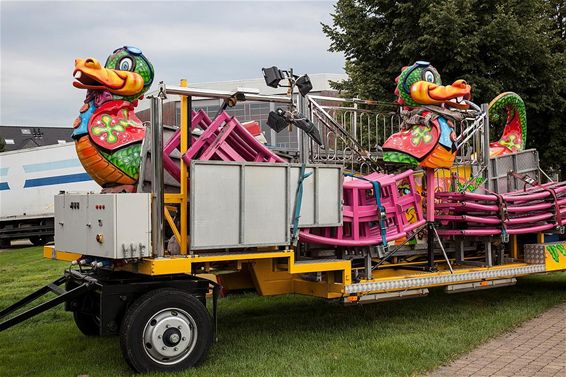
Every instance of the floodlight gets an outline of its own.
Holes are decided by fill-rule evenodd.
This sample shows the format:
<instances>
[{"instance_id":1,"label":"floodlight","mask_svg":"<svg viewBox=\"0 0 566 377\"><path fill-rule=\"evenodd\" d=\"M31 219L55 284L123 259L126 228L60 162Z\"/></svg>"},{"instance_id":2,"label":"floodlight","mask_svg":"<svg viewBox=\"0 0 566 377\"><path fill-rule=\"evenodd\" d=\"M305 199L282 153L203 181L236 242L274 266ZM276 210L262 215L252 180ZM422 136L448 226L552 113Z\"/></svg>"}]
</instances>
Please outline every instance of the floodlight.
<instances>
[{"instance_id":1,"label":"floodlight","mask_svg":"<svg viewBox=\"0 0 566 377\"><path fill-rule=\"evenodd\" d=\"M296 86L298 87L299 91L302 96L306 96L312 89L313 87L309 77L307 74L305 74L297 79L295 82Z\"/></svg>"},{"instance_id":2,"label":"floodlight","mask_svg":"<svg viewBox=\"0 0 566 377\"><path fill-rule=\"evenodd\" d=\"M302 118L295 119L294 123L297 127L301 129L318 144L322 146L323 144L320 133L314 124L301 114L298 115Z\"/></svg>"},{"instance_id":3,"label":"floodlight","mask_svg":"<svg viewBox=\"0 0 566 377\"><path fill-rule=\"evenodd\" d=\"M285 128L289 126L290 122L285 116L285 110L277 107L276 111L271 111L268 116L267 125L272 129L278 133L282 131Z\"/></svg>"},{"instance_id":4,"label":"floodlight","mask_svg":"<svg viewBox=\"0 0 566 377\"><path fill-rule=\"evenodd\" d=\"M278 133L293 123L298 128L302 130L318 144L323 145L321 136L319 131L314 124L303 115L299 113L292 113L281 108L277 108L275 111L271 111L268 116L267 125Z\"/></svg>"},{"instance_id":5,"label":"floodlight","mask_svg":"<svg viewBox=\"0 0 566 377\"><path fill-rule=\"evenodd\" d=\"M280 81L281 80L285 78L284 72L279 69L275 66L273 66L269 68L262 68L263 73L266 84L268 86L275 88L277 88Z\"/></svg>"}]
</instances>

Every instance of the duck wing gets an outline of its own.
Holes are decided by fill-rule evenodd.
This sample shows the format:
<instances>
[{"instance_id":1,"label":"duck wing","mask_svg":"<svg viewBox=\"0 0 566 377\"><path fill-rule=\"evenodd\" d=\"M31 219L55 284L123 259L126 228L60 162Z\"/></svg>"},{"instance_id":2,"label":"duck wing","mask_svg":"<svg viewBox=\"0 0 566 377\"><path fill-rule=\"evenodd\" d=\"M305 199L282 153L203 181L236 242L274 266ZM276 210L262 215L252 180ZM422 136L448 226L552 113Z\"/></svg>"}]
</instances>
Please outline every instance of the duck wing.
<instances>
[{"instance_id":1,"label":"duck wing","mask_svg":"<svg viewBox=\"0 0 566 377\"><path fill-rule=\"evenodd\" d=\"M140 119L134 114L134 107L131 102L120 100L106 102L96 109L89 121L88 128L88 132L92 142L106 151L111 152L132 144L141 143L145 135L145 130Z\"/></svg>"}]
</instances>

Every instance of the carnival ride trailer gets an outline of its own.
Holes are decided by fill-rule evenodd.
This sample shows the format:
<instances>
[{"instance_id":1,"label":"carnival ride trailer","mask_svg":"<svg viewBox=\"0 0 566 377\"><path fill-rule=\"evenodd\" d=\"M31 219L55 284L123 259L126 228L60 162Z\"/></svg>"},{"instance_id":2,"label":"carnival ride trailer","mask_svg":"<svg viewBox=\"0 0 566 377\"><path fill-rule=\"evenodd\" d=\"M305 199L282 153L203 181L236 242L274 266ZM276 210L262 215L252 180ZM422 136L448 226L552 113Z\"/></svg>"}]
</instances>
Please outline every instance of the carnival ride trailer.
<instances>
[{"instance_id":1,"label":"carnival ride trailer","mask_svg":"<svg viewBox=\"0 0 566 377\"><path fill-rule=\"evenodd\" d=\"M515 173L523 188L514 192L495 192L490 157L524 154L525 121L512 116L506 119L511 128L498 143L489 143L489 109L469 102L470 86L460 80L440 90L438 73L423 61L404 69L398 81L398 90L429 86L439 93L431 107L428 98L403 96L404 105L410 104L415 110L400 109L409 120L389 136L381 155L364 148L365 139L356 137L350 126L364 127L364 123L339 122L331 113L352 111L350 104L337 108L316 103L317 98L308 97L308 80L270 67L270 81L289 80L292 94L300 82L304 85L295 96L270 96L243 91L227 92L188 88L184 80L179 87L160 84L158 94L151 96L151 133L146 133L131 113L132 103L109 96L83 106L75 132L80 159L104 187L103 194L61 195L57 197L57 229L55 245L44 247L44 257L71 262L64 276L0 312L2 319L44 294L54 292L56 297L0 323L0 332L62 302L85 335L119 334L122 352L129 365L138 372L183 370L201 362L213 342L219 293L223 290L254 288L260 295L301 294L356 304L423 296L433 287L444 287L448 293L513 285L517 277L566 269L566 248L563 242L545 242L545 236L561 237L566 213L566 182L543 182ZM289 161L271 151L225 111L231 104L248 100L269 102L288 107L270 113L271 125L278 129L282 121L302 129L298 161ZM77 60L77 72L90 72L88 84L100 69L117 80L128 75L111 76L118 66L149 81L153 73L139 50L126 46L113 52L105 68L93 60ZM180 128L163 141L162 103L168 96L180 96ZM217 98L226 104L214 117L192 109L192 97ZM147 167L144 150L151 149L151 179L139 167ZM441 98L458 106L457 111L435 106ZM516 94L503 96L509 105L521 106ZM165 192L164 173L177 182ZM212 295L212 315L206 309L208 293ZM343 172L345 159L350 160L351 171ZM141 179L151 182L151 190L137 182ZM108 122L104 128L90 118ZM136 94L146 91L138 84ZM132 91L115 95L132 96ZM519 115L517 108L507 115Z\"/></svg>"}]
</instances>

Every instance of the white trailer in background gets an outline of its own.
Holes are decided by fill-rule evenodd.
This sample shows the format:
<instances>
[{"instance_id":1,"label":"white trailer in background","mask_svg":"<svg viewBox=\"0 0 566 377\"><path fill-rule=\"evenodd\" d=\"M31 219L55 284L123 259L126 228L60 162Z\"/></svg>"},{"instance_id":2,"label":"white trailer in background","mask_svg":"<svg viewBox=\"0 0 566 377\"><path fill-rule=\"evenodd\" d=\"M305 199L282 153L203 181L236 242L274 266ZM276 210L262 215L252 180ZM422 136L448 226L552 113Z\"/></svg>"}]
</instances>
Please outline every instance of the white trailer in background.
<instances>
[{"instance_id":1,"label":"white trailer in background","mask_svg":"<svg viewBox=\"0 0 566 377\"><path fill-rule=\"evenodd\" d=\"M54 196L61 191L99 192L101 188L84 170L77 156L73 142L0 153L0 246L8 246L11 240L29 238L32 243L38 245L51 241L54 233Z\"/></svg>"}]
</instances>

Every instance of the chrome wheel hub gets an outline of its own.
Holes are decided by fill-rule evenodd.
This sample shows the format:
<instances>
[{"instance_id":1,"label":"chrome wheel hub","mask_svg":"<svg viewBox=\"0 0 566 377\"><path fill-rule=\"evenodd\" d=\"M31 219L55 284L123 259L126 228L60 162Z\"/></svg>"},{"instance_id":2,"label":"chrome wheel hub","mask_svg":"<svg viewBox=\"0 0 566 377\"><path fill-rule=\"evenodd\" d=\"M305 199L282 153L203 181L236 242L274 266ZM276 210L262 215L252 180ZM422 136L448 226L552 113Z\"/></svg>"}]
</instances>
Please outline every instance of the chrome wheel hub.
<instances>
[{"instance_id":1,"label":"chrome wheel hub","mask_svg":"<svg viewBox=\"0 0 566 377\"><path fill-rule=\"evenodd\" d=\"M148 356L158 363L168 365L174 364L183 360L191 353L195 346L197 338L197 331L196 324L192 316L182 310L175 308L169 308L160 311L151 317L146 324L143 334L144 348Z\"/></svg>"}]
</instances>

